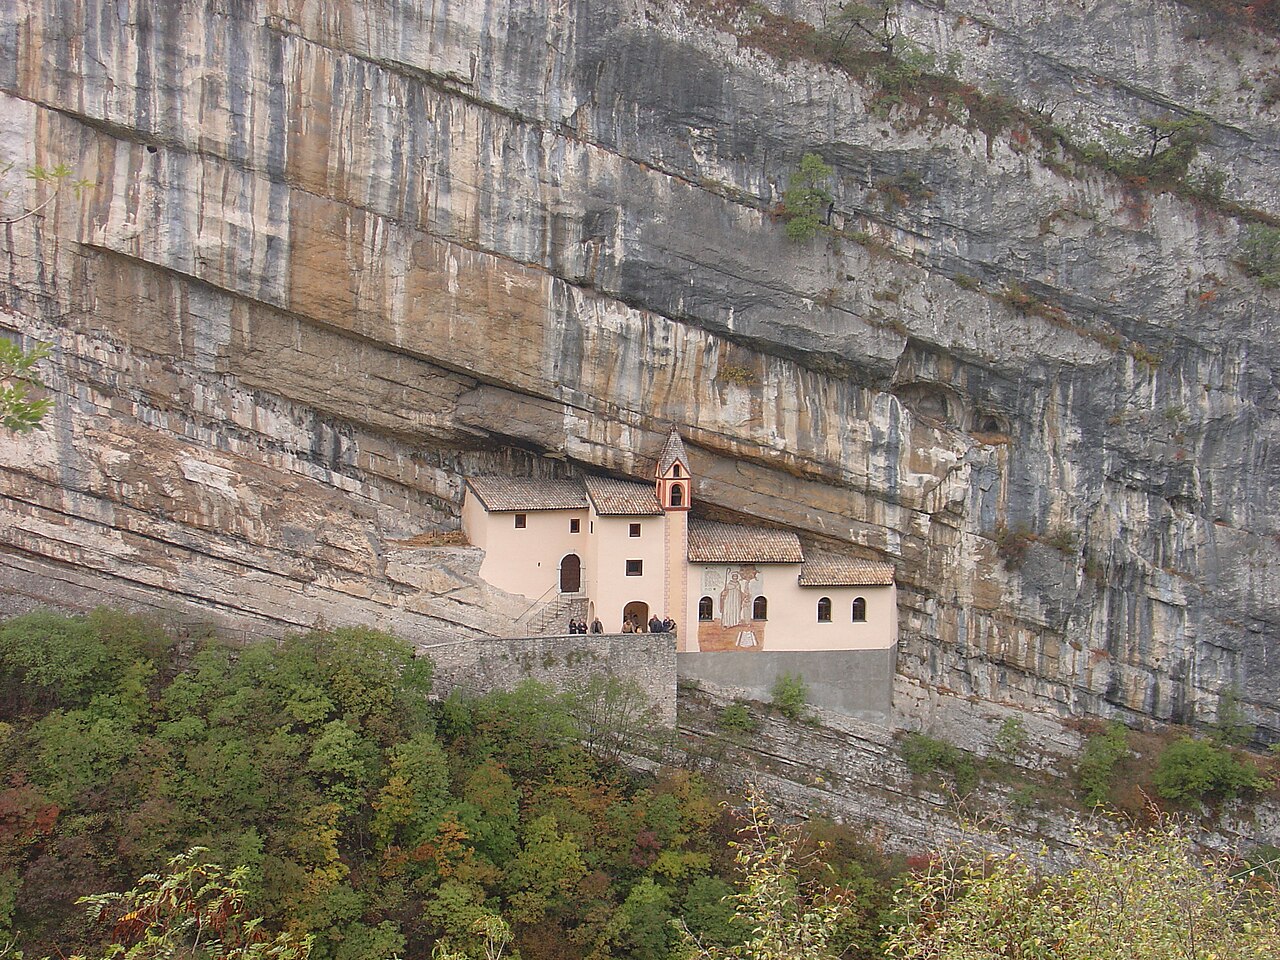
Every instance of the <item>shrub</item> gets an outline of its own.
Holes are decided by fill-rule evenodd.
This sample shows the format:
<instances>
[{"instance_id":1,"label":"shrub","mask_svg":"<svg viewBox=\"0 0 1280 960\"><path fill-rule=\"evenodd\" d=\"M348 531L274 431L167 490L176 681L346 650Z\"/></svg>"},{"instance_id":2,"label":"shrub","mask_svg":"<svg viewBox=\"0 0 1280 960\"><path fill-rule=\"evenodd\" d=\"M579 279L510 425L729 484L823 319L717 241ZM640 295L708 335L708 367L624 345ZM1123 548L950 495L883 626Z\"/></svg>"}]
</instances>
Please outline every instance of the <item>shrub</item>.
<instances>
[{"instance_id":1,"label":"shrub","mask_svg":"<svg viewBox=\"0 0 1280 960\"><path fill-rule=\"evenodd\" d=\"M1238 689L1234 685L1226 688L1218 699L1216 720L1212 725L1212 738L1215 742L1226 745L1243 745L1251 739L1255 731L1255 726L1247 722L1239 701Z\"/></svg>"},{"instance_id":2,"label":"shrub","mask_svg":"<svg viewBox=\"0 0 1280 960\"><path fill-rule=\"evenodd\" d=\"M1001 523L994 529L993 536L996 546L997 552L1007 568L1014 569L1020 565L1034 536L1024 524L1012 530L1005 524Z\"/></svg>"},{"instance_id":3,"label":"shrub","mask_svg":"<svg viewBox=\"0 0 1280 960\"><path fill-rule=\"evenodd\" d=\"M728 732L751 733L759 729L759 723L751 713L747 704L739 700L723 708L718 717L718 723L721 729Z\"/></svg>"},{"instance_id":4,"label":"shrub","mask_svg":"<svg viewBox=\"0 0 1280 960\"><path fill-rule=\"evenodd\" d=\"M1011 761L1025 746L1027 739L1027 733L1020 717L1009 717L1004 720L994 738L993 743L996 754L1005 761Z\"/></svg>"},{"instance_id":5,"label":"shrub","mask_svg":"<svg viewBox=\"0 0 1280 960\"><path fill-rule=\"evenodd\" d=\"M809 689L802 676L785 673L777 678L772 689L772 705L787 718L794 720L802 719L806 712L805 708L808 702Z\"/></svg>"},{"instance_id":6,"label":"shrub","mask_svg":"<svg viewBox=\"0 0 1280 960\"><path fill-rule=\"evenodd\" d=\"M1280 228L1254 224L1247 229L1240 243L1240 265L1246 274L1257 279L1262 286L1269 288L1280 287Z\"/></svg>"},{"instance_id":7,"label":"shrub","mask_svg":"<svg viewBox=\"0 0 1280 960\"><path fill-rule=\"evenodd\" d=\"M956 845L934 856L927 868L906 879L896 898L894 923L886 929L885 957L948 960L995 957L1152 960L1186 957L1252 958L1273 957L1280 938L1280 900L1261 883L1256 891L1247 890L1236 863L1226 858L1206 858L1174 822L1163 820L1150 829L1111 831L1103 835L1076 830L1078 857L1070 866L1049 868L1024 854L987 852L972 846Z\"/></svg>"},{"instance_id":8,"label":"shrub","mask_svg":"<svg viewBox=\"0 0 1280 960\"><path fill-rule=\"evenodd\" d=\"M799 243L814 238L822 222L822 215L834 198L826 187L834 171L817 154L807 153L802 157L799 169L790 178L783 198L788 238Z\"/></svg>"},{"instance_id":9,"label":"shrub","mask_svg":"<svg viewBox=\"0 0 1280 960\"><path fill-rule=\"evenodd\" d=\"M1077 768L1077 777L1084 794L1084 803L1090 807L1109 801L1116 765L1129 755L1128 732L1123 724L1114 721L1109 723L1104 731L1091 737L1087 741Z\"/></svg>"},{"instance_id":10,"label":"shrub","mask_svg":"<svg viewBox=\"0 0 1280 960\"><path fill-rule=\"evenodd\" d=\"M978 767L972 755L946 741L917 733L909 733L903 739L900 752L909 770L916 776L943 774L952 778L959 793L966 794L976 787L979 777Z\"/></svg>"},{"instance_id":11,"label":"shrub","mask_svg":"<svg viewBox=\"0 0 1280 960\"><path fill-rule=\"evenodd\" d=\"M759 383L756 374L750 369L743 366L728 364L720 367L716 375L715 379L721 382L739 386L750 386Z\"/></svg>"},{"instance_id":12,"label":"shrub","mask_svg":"<svg viewBox=\"0 0 1280 960\"><path fill-rule=\"evenodd\" d=\"M1252 763L1240 761L1229 751L1210 742L1183 737L1168 746L1160 755L1154 778L1155 790L1164 799L1179 803L1226 799L1266 787L1266 780Z\"/></svg>"}]
</instances>

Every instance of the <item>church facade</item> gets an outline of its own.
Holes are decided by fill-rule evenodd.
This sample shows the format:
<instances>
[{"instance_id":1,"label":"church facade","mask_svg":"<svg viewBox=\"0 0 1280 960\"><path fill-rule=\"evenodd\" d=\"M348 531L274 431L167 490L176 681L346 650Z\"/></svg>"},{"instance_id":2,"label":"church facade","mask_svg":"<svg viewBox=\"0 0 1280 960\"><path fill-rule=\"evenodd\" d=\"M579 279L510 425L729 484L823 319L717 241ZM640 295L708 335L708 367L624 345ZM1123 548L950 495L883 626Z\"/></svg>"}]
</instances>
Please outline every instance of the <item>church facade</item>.
<instances>
[{"instance_id":1,"label":"church facade","mask_svg":"<svg viewBox=\"0 0 1280 960\"><path fill-rule=\"evenodd\" d=\"M643 625L653 617L675 620L678 648L683 653L748 654L829 651L893 651L897 642L897 605L892 566L805 546L793 532L768 527L727 524L690 517L695 482L681 437L673 429L658 456L651 485L601 476L555 481L499 477L469 478L463 506L463 528L472 544L486 551L479 575L494 586L542 605L564 596L585 601L588 621L598 618L607 633L621 632L625 621Z\"/></svg>"}]
</instances>

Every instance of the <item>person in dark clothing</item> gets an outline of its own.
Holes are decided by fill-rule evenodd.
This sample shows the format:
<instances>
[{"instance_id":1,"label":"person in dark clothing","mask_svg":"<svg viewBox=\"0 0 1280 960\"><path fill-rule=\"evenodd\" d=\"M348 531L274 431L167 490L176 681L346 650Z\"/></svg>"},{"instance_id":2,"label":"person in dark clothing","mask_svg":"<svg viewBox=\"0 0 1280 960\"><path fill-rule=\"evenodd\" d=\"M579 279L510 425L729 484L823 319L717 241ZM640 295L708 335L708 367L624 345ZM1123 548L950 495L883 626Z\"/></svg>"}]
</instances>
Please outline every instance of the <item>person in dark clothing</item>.
<instances>
[{"instance_id":1,"label":"person in dark clothing","mask_svg":"<svg viewBox=\"0 0 1280 960\"><path fill-rule=\"evenodd\" d=\"M588 634L588 626L585 619L579 619L577 625L579 634L584 635Z\"/></svg>"},{"instance_id":2,"label":"person in dark clothing","mask_svg":"<svg viewBox=\"0 0 1280 960\"><path fill-rule=\"evenodd\" d=\"M675 624L674 620L668 617L663 620L662 627L663 632L673 632Z\"/></svg>"},{"instance_id":3,"label":"person in dark clothing","mask_svg":"<svg viewBox=\"0 0 1280 960\"><path fill-rule=\"evenodd\" d=\"M663 622L657 618L655 613L650 619L648 624L650 633L660 633L663 629Z\"/></svg>"},{"instance_id":4,"label":"person in dark clothing","mask_svg":"<svg viewBox=\"0 0 1280 960\"><path fill-rule=\"evenodd\" d=\"M591 622L590 632L593 634L603 634L603 626L601 621L597 618Z\"/></svg>"},{"instance_id":5,"label":"person in dark clothing","mask_svg":"<svg viewBox=\"0 0 1280 960\"><path fill-rule=\"evenodd\" d=\"M630 618L625 618L622 627L622 633L627 634L631 634L635 632L635 628L633 622Z\"/></svg>"},{"instance_id":6,"label":"person in dark clothing","mask_svg":"<svg viewBox=\"0 0 1280 960\"><path fill-rule=\"evenodd\" d=\"M576 620L571 618L568 625L568 634L574 635L578 633L578 625Z\"/></svg>"}]
</instances>

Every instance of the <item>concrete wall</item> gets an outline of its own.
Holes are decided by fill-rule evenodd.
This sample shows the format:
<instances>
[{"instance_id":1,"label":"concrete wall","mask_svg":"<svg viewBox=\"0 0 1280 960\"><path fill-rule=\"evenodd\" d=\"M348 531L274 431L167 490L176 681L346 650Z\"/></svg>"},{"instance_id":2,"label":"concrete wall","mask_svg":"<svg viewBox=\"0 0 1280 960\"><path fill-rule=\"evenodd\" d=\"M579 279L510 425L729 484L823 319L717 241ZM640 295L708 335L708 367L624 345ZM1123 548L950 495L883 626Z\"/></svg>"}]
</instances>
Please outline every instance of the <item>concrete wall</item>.
<instances>
[{"instance_id":1,"label":"concrete wall","mask_svg":"<svg viewBox=\"0 0 1280 960\"><path fill-rule=\"evenodd\" d=\"M661 723L674 727L676 715L676 672L675 639L668 634L605 634L582 636L561 636L468 641L418 646L419 655L430 658L435 665L438 692L445 694L455 687L477 693L514 687L528 678L562 689L571 689L595 676L614 676L636 681L656 708Z\"/></svg>"},{"instance_id":2,"label":"concrete wall","mask_svg":"<svg viewBox=\"0 0 1280 960\"><path fill-rule=\"evenodd\" d=\"M752 654L733 652L701 653L681 653L676 656L679 680L709 684L728 695L768 701L777 678L788 673L802 677L809 688L809 701L812 705L850 717L886 725L891 720L896 648L874 650L763 651Z\"/></svg>"}]
</instances>

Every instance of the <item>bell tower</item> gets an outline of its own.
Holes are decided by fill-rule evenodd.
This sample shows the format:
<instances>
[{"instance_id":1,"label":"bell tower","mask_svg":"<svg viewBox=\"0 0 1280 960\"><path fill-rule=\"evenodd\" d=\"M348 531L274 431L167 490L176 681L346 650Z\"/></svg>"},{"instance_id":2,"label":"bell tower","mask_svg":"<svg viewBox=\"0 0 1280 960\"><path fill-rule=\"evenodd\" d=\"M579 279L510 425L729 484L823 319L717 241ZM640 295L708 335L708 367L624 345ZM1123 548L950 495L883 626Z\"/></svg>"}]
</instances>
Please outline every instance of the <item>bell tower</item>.
<instances>
[{"instance_id":1,"label":"bell tower","mask_svg":"<svg viewBox=\"0 0 1280 960\"><path fill-rule=\"evenodd\" d=\"M688 553L687 517L691 504L692 481L687 454L679 434L673 425L658 459L655 474L655 491L664 513L664 593L665 615L677 621L678 650L687 651L697 623L689 622L687 557Z\"/></svg>"}]
</instances>

